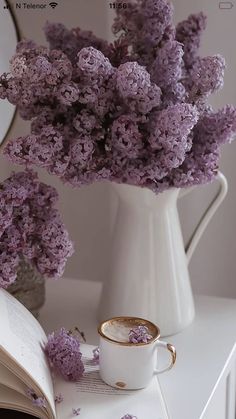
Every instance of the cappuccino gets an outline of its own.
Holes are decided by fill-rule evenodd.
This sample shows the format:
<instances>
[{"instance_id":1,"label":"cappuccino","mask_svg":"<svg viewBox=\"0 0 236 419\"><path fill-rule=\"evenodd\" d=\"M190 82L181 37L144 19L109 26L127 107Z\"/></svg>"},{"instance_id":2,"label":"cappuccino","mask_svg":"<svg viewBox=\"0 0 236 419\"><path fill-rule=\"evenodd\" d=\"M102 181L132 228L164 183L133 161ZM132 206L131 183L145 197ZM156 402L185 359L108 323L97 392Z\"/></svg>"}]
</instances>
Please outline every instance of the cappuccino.
<instances>
[{"instance_id":1,"label":"cappuccino","mask_svg":"<svg viewBox=\"0 0 236 419\"><path fill-rule=\"evenodd\" d=\"M118 318L114 318L104 323L101 330L102 334L107 338L113 341L120 343L130 343L130 334L131 330L135 329L140 326L145 326L147 330L148 335L150 335L150 339L152 340L158 337L158 331L154 325L150 322L137 318Z\"/></svg>"}]
</instances>

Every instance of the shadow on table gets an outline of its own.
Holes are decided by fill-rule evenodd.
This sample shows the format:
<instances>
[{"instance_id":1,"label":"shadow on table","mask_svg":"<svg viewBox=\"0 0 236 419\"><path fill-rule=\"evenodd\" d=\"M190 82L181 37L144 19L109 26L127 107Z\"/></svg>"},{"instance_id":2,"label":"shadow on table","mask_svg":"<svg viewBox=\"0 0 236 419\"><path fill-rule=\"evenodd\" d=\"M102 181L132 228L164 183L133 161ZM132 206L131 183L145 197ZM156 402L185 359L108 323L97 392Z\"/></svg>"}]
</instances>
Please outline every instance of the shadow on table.
<instances>
[{"instance_id":1,"label":"shadow on table","mask_svg":"<svg viewBox=\"0 0 236 419\"><path fill-rule=\"evenodd\" d=\"M0 409L0 418L3 419L38 419L33 416L23 413L22 413L15 411L12 410Z\"/></svg>"}]
</instances>

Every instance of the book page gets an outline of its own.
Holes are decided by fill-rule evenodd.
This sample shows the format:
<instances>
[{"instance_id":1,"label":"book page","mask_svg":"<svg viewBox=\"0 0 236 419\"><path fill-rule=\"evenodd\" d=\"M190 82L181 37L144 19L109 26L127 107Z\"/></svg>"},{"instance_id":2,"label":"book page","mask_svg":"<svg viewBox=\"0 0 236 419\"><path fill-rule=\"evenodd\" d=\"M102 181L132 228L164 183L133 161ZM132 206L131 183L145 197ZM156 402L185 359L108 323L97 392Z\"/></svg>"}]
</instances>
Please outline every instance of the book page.
<instances>
[{"instance_id":1,"label":"book page","mask_svg":"<svg viewBox=\"0 0 236 419\"><path fill-rule=\"evenodd\" d=\"M13 297L4 290L0 289L0 345L5 353L7 352L12 359L25 371L25 377L30 376L31 380L35 381L48 401L54 416L55 416L55 408L53 386L50 370L43 349L47 338L41 326L29 311ZM1 362L6 365L6 357Z\"/></svg>"},{"instance_id":2,"label":"book page","mask_svg":"<svg viewBox=\"0 0 236 419\"><path fill-rule=\"evenodd\" d=\"M83 378L77 383L69 383L64 381L60 377L56 377L55 390L55 395L63 395L63 401L57 405L57 419L70 419L72 416L72 409L81 408L79 419L119 419L127 413L135 415L140 419L168 419L168 417L157 379L154 377L149 387L145 389L132 391L115 389L107 385L100 379L99 372L99 367L91 362L93 346L82 344L83 359L85 366L85 373Z\"/></svg>"},{"instance_id":3,"label":"book page","mask_svg":"<svg viewBox=\"0 0 236 419\"><path fill-rule=\"evenodd\" d=\"M4 386L0 384L0 415L1 419L4 419L1 415L1 408L19 411L38 417L40 419L47 419L47 414L43 413L41 409L36 406L32 405L32 404L29 399L15 391Z\"/></svg>"},{"instance_id":4,"label":"book page","mask_svg":"<svg viewBox=\"0 0 236 419\"><path fill-rule=\"evenodd\" d=\"M0 366L0 385L3 385L9 388L14 390L23 395L25 395L26 387L24 383L18 378L9 370L4 366L1 363Z\"/></svg>"}]
</instances>

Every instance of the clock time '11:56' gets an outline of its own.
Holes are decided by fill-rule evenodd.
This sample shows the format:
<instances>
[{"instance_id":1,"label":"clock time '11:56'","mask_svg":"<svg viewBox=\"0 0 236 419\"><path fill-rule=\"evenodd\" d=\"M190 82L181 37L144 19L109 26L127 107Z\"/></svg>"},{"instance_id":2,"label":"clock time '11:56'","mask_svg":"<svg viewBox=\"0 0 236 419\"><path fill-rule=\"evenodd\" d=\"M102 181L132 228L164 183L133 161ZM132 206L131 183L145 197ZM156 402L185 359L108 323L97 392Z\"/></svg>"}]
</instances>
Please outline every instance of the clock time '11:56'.
<instances>
[{"instance_id":1,"label":"clock time '11:56'","mask_svg":"<svg viewBox=\"0 0 236 419\"><path fill-rule=\"evenodd\" d=\"M109 3L109 7L112 9L121 9L121 8L125 9L131 6L131 4L129 3L125 3L119 2L121 3L114 2L113 3Z\"/></svg>"}]
</instances>

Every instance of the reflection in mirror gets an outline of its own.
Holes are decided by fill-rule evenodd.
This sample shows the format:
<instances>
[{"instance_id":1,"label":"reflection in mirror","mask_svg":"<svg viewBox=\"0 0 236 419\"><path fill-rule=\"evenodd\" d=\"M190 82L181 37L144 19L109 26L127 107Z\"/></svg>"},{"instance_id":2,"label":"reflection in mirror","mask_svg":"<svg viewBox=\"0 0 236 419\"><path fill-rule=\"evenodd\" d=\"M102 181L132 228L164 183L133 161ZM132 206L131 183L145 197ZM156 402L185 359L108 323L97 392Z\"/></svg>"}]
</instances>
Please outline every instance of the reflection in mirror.
<instances>
[{"instance_id":1,"label":"reflection in mirror","mask_svg":"<svg viewBox=\"0 0 236 419\"><path fill-rule=\"evenodd\" d=\"M0 0L0 74L9 71L9 61L13 54L15 50L17 42L19 38L17 29L13 15L9 7L8 10L5 0ZM11 125L14 115L15 111L15 107L6 100L0 100L0 146L4 140Z\"/></svg>"}]
</instances>

